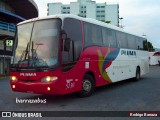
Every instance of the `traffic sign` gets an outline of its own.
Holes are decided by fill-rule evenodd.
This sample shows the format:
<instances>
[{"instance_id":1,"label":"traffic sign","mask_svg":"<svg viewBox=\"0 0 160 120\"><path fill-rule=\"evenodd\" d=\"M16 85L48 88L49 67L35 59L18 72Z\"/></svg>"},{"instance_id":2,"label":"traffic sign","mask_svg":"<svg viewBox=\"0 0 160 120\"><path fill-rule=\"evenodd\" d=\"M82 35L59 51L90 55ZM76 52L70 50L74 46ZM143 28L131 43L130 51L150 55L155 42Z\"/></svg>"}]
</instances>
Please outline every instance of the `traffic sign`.
<instances>
[{"instance_id":1,"label":"traffic sign","mask_svg":"<svg viewBox=\"0 0 160 120\"><path fill-rule=\"evenodd\" d=\"M11 47L9 46L13 46L13 40L6 40L6 46Z\"/></svg>"}]
</instances>

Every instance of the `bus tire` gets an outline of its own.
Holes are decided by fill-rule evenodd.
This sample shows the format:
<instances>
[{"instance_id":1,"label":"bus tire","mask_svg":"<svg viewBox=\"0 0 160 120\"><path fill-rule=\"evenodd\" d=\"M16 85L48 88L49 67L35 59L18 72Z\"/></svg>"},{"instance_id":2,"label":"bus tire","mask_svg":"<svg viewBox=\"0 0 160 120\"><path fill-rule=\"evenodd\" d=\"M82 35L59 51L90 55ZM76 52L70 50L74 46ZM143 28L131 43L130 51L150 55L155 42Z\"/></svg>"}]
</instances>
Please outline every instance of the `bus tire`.
<instances>
[{"instance_id":1,"label":"bus tire","mask_svg":"<svg viewBox=\"0 0 160 120\"><path fill-rule=\"evenodd\" d=\"M82 89L79 93L79 97L87 97L93 94L95 88L95 84L94 80L92 76L88 74L87 73L84 77L82 84Z\"/></svg>"},{"instance_id":2,"label":"bus tire","mask_svg":"<svg viewBox=\"0 0 160 120\"><path fill-rule=\"evenodd\" d=\"M136 81L140 80L140 68L138 66L136 70L136 75L134 79Z\"/></svg>"}]
</instances>

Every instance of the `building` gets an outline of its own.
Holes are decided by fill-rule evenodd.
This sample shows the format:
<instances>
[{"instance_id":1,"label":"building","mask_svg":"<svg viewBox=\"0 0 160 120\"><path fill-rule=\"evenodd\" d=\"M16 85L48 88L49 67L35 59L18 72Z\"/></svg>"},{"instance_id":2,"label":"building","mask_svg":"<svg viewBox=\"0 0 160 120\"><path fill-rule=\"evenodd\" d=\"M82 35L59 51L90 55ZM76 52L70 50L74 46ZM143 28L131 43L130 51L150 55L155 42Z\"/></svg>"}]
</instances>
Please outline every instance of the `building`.
<instances>
[{"instance_id":1,"label":"building","mask_svg":"<svg viewBox=\"0 0 160 120\"><path fill-rule=\"evenodd\" d=\"M12 46L14 42L14 37L16 30L16 25L17 23L31 18L39 16L38 15L38 8L34 1L32 0L1 0L0 3L0 76L3 75L9 74L9 67L12 55L13 55Z\"/></svg>"},{"instance_id":2,"label":"building","mask_svg":"<svg viewBox=\"0 0 160 120\"><path fill-rule=\"evenodd\" d=\"M96 19L101 21L105 21L109 22L114 25L119 26L119 5L114 3L96 3L95 1L89 0L79 0L76 2L70 2L70 4L63 4L59 2L60 3L48 3L48 15L61 14L72 14L77 15L83 17Z\"/></svg>"}]
</instances>

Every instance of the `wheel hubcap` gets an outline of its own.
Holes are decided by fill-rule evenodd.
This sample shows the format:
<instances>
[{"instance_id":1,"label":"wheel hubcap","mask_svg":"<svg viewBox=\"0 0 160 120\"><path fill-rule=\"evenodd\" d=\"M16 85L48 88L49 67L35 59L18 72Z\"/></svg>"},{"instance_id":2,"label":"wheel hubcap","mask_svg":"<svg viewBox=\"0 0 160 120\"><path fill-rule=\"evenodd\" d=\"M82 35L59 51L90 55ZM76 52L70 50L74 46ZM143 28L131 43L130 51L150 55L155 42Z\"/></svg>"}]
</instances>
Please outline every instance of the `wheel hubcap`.
<instances>
[{"instance_id":1,"label":"wheel hubcap","mask_svg":"<svg viewBox=\"0 0 160 120\"><path fill-rule=\"evenodd\" d=\"M91 89L91 82L88 80L84 80L83 85L83 89L84 91L89 92Z\"/></svg>"}]
</instances>

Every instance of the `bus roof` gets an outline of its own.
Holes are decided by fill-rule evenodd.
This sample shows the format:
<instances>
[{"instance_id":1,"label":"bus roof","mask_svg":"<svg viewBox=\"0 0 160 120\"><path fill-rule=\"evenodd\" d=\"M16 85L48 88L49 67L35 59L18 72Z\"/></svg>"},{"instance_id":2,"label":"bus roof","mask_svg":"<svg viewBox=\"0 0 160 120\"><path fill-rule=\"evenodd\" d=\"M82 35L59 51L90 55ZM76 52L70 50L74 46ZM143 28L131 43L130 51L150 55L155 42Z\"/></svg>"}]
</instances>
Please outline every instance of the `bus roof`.
<instances>
[{"instance_id":1,"label":"bus roof","mask_svg":"<svg viewBox=\"0 0 160 120\"><path fill-rule=\"evenodd\" d=\"M39 17L27 20L19 23L18 25L24 24L29 22L41 20L55 18L59 18L63 20L66 18L72 18L86 22L101 26L109 28L115 30L126 33L140 37L146 39L142 36L133 34L134 33L127 32L123 30L123 29L118 27L114 25L108 24L101 21L96 20L91 18L85 18L70 14L59 14L55 15L51 15L46 17Z\"/></svg>"}]
</instances>

